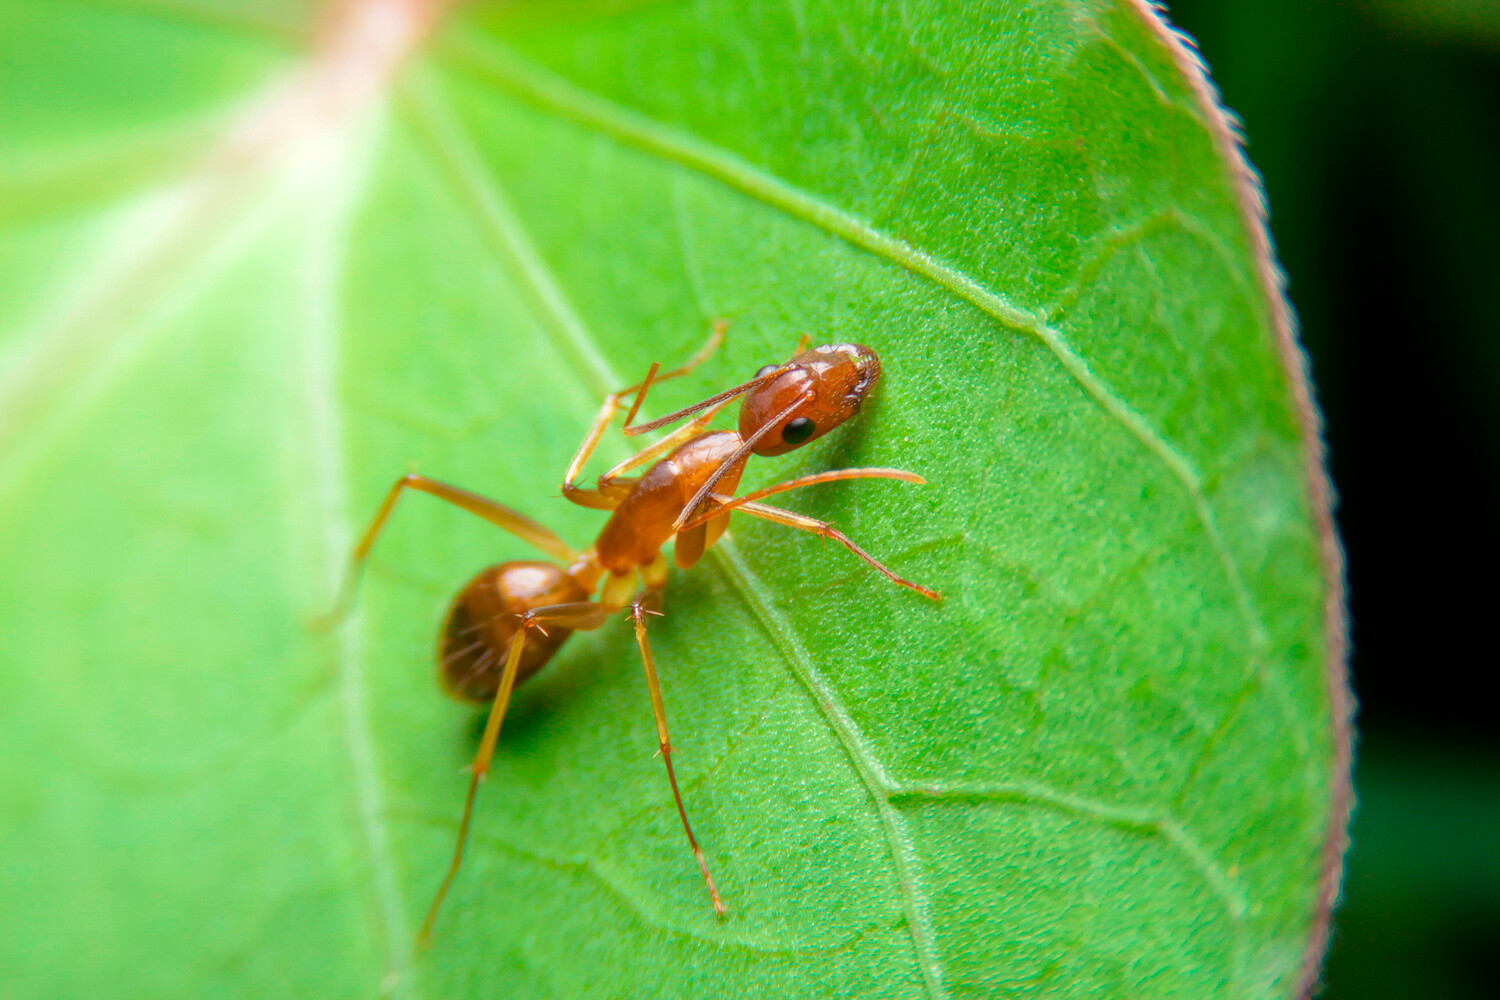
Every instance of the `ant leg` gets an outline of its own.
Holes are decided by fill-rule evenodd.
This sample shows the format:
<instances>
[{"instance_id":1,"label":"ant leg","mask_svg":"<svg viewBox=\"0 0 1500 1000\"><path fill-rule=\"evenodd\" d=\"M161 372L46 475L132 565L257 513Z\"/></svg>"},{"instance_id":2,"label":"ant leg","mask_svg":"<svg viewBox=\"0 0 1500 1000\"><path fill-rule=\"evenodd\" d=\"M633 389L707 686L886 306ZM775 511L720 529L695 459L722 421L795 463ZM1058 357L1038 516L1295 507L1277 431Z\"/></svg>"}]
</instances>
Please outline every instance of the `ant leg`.
<instances>
[{"instance_id":1,"label":"ant leg","mask_svg":"<svg viewBox=\"0 0 1500 1000\"><path fill-rule=\"evenodd\" d=\"M716 412L729 402L748 392L777 378L787 369L789 362L779 366L768 366L770 370L756 376L750 380L716 394L691 406L640 425L631 425L640 399L632 409L623 432L627 437L641 434L661 428L705 409L712 408L711 412ZM792 357L805 351L812 338L805 334L800 338L797 350ZM652 382L656 369L654 365L641 391L642 395Z\"/></svg>"},{"instance_id":2,"label":"ant leg","mask_svg":"<svg viewBox=\"0 0 1500 1000\"><path fill-rule=\"evenodd\" d=\"M595 510L612 511L616 509L639 480L629 477L612 478L601 477L598 489L588 489L570 486L565 484L563 488L565 497L576 505Z\"/></svg>"},{"instance_id":3,"label":"ant leg","mask_svg":"<svg viewBox=\"0 0 1500 1000\"><path fill-rule=\"evenodd\" d=\"M724 513L734 510L748 503L779 493L828 482L856 479L888 479L926 485L926 480L918 474L893 468L872 467L832 470L803 476L756 490L742 496L730 497L718 493L711 496L717 502L713 510L698 514L684 525L684 530L690 529Z\"/></svg>"},{"instance_id":4,"label":"ant leg","mask_svg":"<svg viewBox=\"0 0 1500 1000\"><path fill-rule=\"evenodd\" d=\"M409 489L427 493L478 516L511 533L565 564L572 563L577 554L554 532L523 514L487 498L439 481L415 474L406 474L393 484L350 558L350 563L334 607L312 623L314 628L327 628L347 614L369 553L388 521L402 493Z\"/></svg>"},{"instance_id":5,"label":"ant leg","mask_svg":"<svg viewBox=\"0 0 1500 1000\"><path fill-rule=\"evenodd\" d=\"M646 381L618 391L607 396L567 469L562 487L562 495L571 501L587 507L597 507L589 491L582 490L575 485L584 465L592 455L625 397L646 387L659 366L654 363Z\"/></svg>"},{"instance_id":6,"label":"ant leg","mask_svg":"<svg viewBox=\"0 0 1500 1000\"><path fill-rule=\"evenodd\" d=\"M641 450L600 476L597 491L573 486L571 479L562 486L563 495L573 503L594 509L614 510L633 487L637 480L624 477L623 473L657 458L699 433L726 403L712 409L653 444ZM595 426L601 434L606 422Z\"/></svg>"},{"instance_id":7,"label":"ant leg","mask_svg":"<svg viewBox=\"0 0 1500 1000\"><path fill-rule=\"evenodd\" d=\"M599 478L602 486L619 480L623 473L655 459L700 433L714 417L733 401L733 397L712 407L693 420L667 435L659 441L642 449L627 459L618 464ZM632 428L626 432L636 430Z\"/></svg>"},{"instance_id":8,"label":"ant leg","mask_svg":"<svg viewBox=\"0 0 1500 1000\"><path fill-rule=\"evenodd\" d=\"M835 540L894 583L935 601L941 601L941 595L936 591L898 576L863 550L847 536L828 523L789 511L753 502L742 502L734 508L743 513ZM732 499L725 496L725 501Z\"/></svg>"},{"instance_id":9,"label":"ant leg","mask_svg":"<svg viewBox=\"0 0 1500 1000\"><path fill-rule=\"evenodd\" d=\"M719 320L714 323L708 340L685 364L658 377L659 363L653 363L644 381L612 393L607 396L567 469L562 489L565 497L583 506L599 508L597 502L601 498L589 495L575 485L584 465L602 438L609 424L622 405L625 397L636 396L626 418L627 427L637 412L652 384L688 374L717 350L723 341L727 325L727 321ZM616 475L608 475L602 479L613 479Z\"/></svg>"},{"instance_id":10,"label":"ant leg","mask_svg":"<svg viewBox=\"0 0 1500 1000\"><path fill-rule=\"evenodd\" d=\"M694 370L722 346L729 321L717 318L712 325L710 336L703 346L686 363L663 375L657 375L658 365L653 365L634 402L625 420L626 433L629 434L630 427L651 385L670 379L687 375Z\"/></svg>"},{"instance_id":11,"label":"ant leg","mask_svg":"<svg viewBox=\"0 0 1500 1000\"><path fill-rule=\"evenodd\" d=\"M456 846L450 865L425 917L417 938L417 948L425 948L430 941L436 918L461 865L471 822L479 785L488 770L500 729L515 682L525 638L526 623L511 638L507 659L496 696L491 708L477 755L470 769L471 777L460 822Z\"/></svg>"},{"instance_id":12,"label":"ant leg","mask_svg":"<svg viewBox=\"0 0 1500 1000\"><path fill-rule=\"evenodd\" d=\"M753 491L742 496L733 497L712 492L676 535L675 554L679 567L689 568L698 561L704 551L714 543L723 530L723 526L710 533L707 526L710 522L763 497L812 485L840 480L880 478L925 484L925 479L918 475L904 470L885 468L852 468L811 474Z\"/></svg>"},{"instance_id":13,"label":"ant leg","mask_svg":"<svg viewBox=\"0 0 1500 1000\"><path fill-rule=\"evenodd\" d=\"M418 948L424 948L430 941L436 918L462 864L479 786L490 767L501 727L516 680L527 629L532 628L545 632L545 625L550 624L575 630L598 629L617 608L596 602L579 602L540 607L521 616L521 625L512 638L498 688L474 762L469 769L471 775L453 855L446 873L424 919L417 940Z\"/></svg>"},{"instance_id":14,"label":"ant leg","mask_svg":"<svg viewBox=\"0 0 1500 1000\"><path fill-rule=\"evenodd\" d=\"M646 631L645 618L646 614L660 614L644 608L643 599L637 598L631 609L637 641L641 651L658 737L660 751L680 818L691 850L699 866L716 912L720 917L728 913L708 869L705 857L692 831L675 776L671 756L672 750L667 724L663 697Z\"/></svg>"}]
</instances>

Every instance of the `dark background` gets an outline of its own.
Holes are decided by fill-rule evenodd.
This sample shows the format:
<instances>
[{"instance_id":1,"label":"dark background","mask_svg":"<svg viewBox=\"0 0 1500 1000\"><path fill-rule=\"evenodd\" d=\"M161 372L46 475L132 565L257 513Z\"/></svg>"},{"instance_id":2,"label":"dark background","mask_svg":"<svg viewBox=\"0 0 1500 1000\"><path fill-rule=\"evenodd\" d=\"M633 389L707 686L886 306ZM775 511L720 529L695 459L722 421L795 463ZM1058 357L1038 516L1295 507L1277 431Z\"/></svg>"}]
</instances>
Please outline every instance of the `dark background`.
<instances>
[{"instance_id":1,"label":"dark background","mask_svg":"<svg viewBox=\"0 0 1500 1000\"><path fill-rule=\"evenodd\" d=\"M1330 1000L1476 1000L1500 996L1500 701L1486 693L1500 663L1494 636L1500 611L1500 224L1500 0L1174 0L1170 18L1197 40L1229 107L1243 120L1250 158L1264 176L1279 256L1285 266L1322 406L1348 567L1354 650L1352 668L1359 710L1353 842L1322 995Z\"/></svg>"}]
</instances>

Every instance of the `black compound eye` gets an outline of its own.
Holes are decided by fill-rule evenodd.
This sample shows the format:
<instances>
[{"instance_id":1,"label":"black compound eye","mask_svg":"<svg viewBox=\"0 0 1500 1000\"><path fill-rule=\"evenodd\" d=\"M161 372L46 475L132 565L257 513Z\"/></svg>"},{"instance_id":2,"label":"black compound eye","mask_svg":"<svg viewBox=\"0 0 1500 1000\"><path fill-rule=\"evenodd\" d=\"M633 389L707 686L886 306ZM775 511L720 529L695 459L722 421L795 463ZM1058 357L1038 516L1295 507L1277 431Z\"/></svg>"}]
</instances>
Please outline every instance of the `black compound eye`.
<instances>
[{"instance_id":1,"label":"black compound eye","mask_svg":"<svg viewBox=\"0 0 1500 1000\"><path fill-rule=\"evenodd\" d=\"M814 431L814 422L806 417L797 417L787 423L783 429L782 438L785 443L793 445L803 443L811 437Z\"/></svg>"},{"instance_id":2,"label":"black compound eye","mask_svg":"<svg viewBox=\"0 0 1500 1000\"><path fill-rule=\"evenodd\" d=\"M759 369L755 374L755 378L761 378L778 370L783 366L776 364L769 364Z\"/></svg>"}]
</instances>

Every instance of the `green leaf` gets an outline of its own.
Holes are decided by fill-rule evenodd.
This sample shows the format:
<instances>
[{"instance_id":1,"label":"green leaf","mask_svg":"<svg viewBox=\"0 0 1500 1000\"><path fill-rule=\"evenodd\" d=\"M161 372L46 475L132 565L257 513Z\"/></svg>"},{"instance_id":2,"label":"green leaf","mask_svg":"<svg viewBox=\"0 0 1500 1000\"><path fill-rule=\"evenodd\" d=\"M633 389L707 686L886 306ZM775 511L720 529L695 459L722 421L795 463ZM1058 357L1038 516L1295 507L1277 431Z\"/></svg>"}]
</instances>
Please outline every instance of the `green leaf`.
<instances>
[{"instance_id":1,"label":"green leaf","mask_svg":"<svg viewBox=\"0 0 1500 1000\"><path fill-rule=\"evenodd\" d=\"M0 958L8 996L319 995L473 996L1293 996L1317 973L1348 795L1338 568L1308 396L1246 174L1192 59L1143 4L525 4L463 8L425 35L399 4L344 5L319 29L299 4L6 2L0 9L0 336L0 769ZM411 467L498 498L586 545L603 518L558 499L558 482L603 393L691 354L716 316L731 321L727 345L695 374L652 392L655 413L692 402L790 353L799 336L870 344L886 365L878 401L854 424L793 455L752 465L749 485L851 464L910 467L929 485L859 482L811 488L787 505L836 523L899 573L942 590L940 607L889 585L835 545L748 520L694 572L676 574L653 632L688 809L731 912L713 915L663 781L638 654L624 620L578 638L517 695L477 811L474 841L430 951L413 954L411 937L447 862L481 713L443 699L434 682L433 637L449 595L484 564L530 555L520 542L424 496L405 500L377 552L352 618L329 636L305 627L332 599L346 551L393 478ZM598 466L631 450L612 430Z\"/></svg>"}]
</instances>

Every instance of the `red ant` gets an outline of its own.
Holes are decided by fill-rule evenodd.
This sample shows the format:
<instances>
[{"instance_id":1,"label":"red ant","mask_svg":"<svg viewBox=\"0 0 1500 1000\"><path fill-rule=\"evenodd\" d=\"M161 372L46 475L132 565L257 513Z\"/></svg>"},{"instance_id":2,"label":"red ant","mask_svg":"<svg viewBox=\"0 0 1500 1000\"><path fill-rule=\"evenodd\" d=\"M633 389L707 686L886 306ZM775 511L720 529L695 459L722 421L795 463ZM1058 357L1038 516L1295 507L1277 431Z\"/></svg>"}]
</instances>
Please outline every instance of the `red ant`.
<instances>
[{"instance_id":1,"label":"red ant","mask_svg":"<svg viewBox=\"0 0 1500 1000\"><path fill-rule=\"evenodd\" d=\"M856 344L837 344L808 349L806 336L789 361L762 367L752 379L658 420L631 426L652 384L688 374L721 344L726 324L719 322L705 347L684 365L661 376L654 362L643 382L609 395L568 468L562 496L581 506L613 512L592 547L577 553L548 528L495 501L413 473L395 481L355 550L336 618L346 607L370 551L405 489L426 492L507 530L557 561L511 561L487 568L471 579L450 605L440 638L440 680L450 696L493 705L476 755L451 863L423 922L418 944L429 941L438 912L461 865L479 784L488 770L513 687L541 669L573 631L599 629L612 614L629 607L645 670L662 758L687 839L719 916L727 912L691 828L676 781L662 693L646 631L646 617L669 579L662 547L675 537L674 560L681 569L691 568L724 533L732 510L834 539L893 582L937 601L938 592L898 577L828 523L758 502L761 498L805 486L845 479L880 478L925 484L915 473L885 468L851 468L807 475L737 497L733 496L750 455L778 456L823 436L856 414L880 378L881 364L872 349ZM623 432L632 437L701 414L599 477L596 489L579 488L575 481L625 399L634 395ZM738 432L703 430L718 412L742 396ZM622 474L662 456L639 478Z\"/></svg>"}]
</instances>

